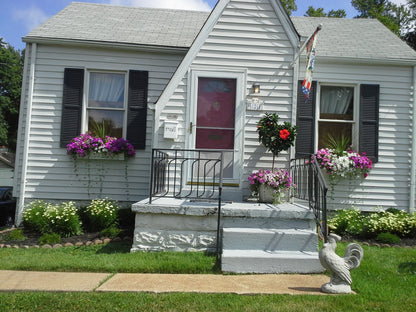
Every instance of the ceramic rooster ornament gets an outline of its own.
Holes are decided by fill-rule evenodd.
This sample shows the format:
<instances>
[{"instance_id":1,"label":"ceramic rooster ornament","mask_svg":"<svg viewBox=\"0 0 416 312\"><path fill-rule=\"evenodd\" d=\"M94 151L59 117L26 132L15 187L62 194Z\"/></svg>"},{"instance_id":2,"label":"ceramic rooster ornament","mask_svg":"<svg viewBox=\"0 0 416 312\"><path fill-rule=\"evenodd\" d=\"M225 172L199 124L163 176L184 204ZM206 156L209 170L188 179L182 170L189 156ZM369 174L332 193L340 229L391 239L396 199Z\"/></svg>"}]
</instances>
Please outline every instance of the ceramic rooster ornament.
<instances>
[{"instance_id":1,"label":"ceramic rooster ornament","mask_svg":"<svg viewBox=\"0 0 416 312\"><path fill-rule=\"evenodd\" d=\"M319 258L322 266L331 273L331 278L329 283L322 285L321 290L326 293L350 293L352 280L351 279L350 270L358 267L363 257L363 249L359 244L353 243L349 244L346 248L344 257L338 256L335 252L337 245L337 241L341 241L341 237L335 234L330 234L328 238L328 242L324 243L319 253Z\"/></svg>"}]
</instances>

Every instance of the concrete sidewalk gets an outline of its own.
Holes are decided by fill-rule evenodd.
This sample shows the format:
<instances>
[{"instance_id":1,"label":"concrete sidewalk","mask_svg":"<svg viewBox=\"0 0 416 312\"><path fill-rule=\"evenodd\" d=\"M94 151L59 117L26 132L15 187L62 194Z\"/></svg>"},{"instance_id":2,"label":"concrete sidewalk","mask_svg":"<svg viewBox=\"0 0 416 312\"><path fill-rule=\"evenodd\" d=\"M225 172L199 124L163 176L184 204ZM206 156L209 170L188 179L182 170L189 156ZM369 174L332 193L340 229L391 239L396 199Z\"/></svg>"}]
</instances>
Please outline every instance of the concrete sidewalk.
<instances>
[{"instance_id":1,"label":"concrete sidewalk","mask_svg":"<svg viewBox=\"0 0 416 312\"><path fill-rule=\"evenodd\" d=\"M320 291L321 285L329 281L329 277L324 275L278 274L256 275L258 274L246 275L182 274L134 274L120 273L116 274L102 273L83 273L16 271L10 271L0 270L0 291L59 291L70 292L74 291L89 292L148 292L157 293L180 292L215 293L254 294L303 294L326 295Z\"/></svg>"}]
</instances>

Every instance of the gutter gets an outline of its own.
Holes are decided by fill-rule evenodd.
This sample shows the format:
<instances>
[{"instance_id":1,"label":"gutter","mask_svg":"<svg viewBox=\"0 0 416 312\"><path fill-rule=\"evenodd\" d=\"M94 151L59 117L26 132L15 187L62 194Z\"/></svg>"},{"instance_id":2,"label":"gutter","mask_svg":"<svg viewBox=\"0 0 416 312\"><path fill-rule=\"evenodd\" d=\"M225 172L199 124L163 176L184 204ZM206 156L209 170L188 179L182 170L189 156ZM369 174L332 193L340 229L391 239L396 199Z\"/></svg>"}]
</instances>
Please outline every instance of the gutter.
<instances>
[{"instance_id":1,"label":"gutter","mask_svg":"<svg viewBox=\"0 0 416 312\"><path fill-rule=\"evenodd\" d=\"M185 54L189 49L189 47L178 47L168 46L148 45L136 44L117 42L104 41L84 40L73 39L57 38L52 38L36 37L32 36L30 37L23 37L22 40L27 43L35 43L49 45L58 45L92 47L98 47L113 48L131 50L136 50L147 52L155 52L176 53Z\"/></svg>"},{"instance_id":2,"label":"gutter","mask_svg":"<svg viewBox=\"0 0 416 312\"><path fill-rule=\"evenodd\" d=\"M416 67L414 64L413 69L413 78L412 93L411 91L412 97L413 112L412 121L412 134L411 157L411 170L410 184L409 207L409 213L415 213L415 209L416 187L416 93L415 95L416 87Z\"/></svg>"},{"instance_id":3,"label":"gutter","mask_svg":"<svg viewBox=\"0 0 416 312\"><path fill-rule=\"evenodd\" d=\"M23 149L23 156L21 170L20 189L16 214L15 222L18 226L21 223L25 201L26 182L27 175L28 155L30 132L30 127L32 115L31 112L32 111L33 93L34 87L35 69L36 62L37 44L32 42L31 47L31 56L29 76L29 82L27 98L26 118L25 123L25 129Z\"/></svg>"}]
</instances>

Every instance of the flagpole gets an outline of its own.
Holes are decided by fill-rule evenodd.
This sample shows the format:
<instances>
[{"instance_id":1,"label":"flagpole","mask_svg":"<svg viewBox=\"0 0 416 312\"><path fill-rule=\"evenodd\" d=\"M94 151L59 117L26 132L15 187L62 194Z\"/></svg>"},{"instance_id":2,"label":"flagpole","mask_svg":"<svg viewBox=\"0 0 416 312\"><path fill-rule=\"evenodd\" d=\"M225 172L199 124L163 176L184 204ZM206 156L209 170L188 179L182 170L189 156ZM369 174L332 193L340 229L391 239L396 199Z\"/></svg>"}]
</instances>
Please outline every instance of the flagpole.
<instances>
[{"instance_id":1,"label":"flagpole","mask_svg":"<svg viewBox=\"0 0 416 312\"><path fill-rule=\"evenodd\" d=\"M295 63L299 58L301 54L306 47L312 37L315 35L322 29L323 25L322 23L318 25L316 29L308 38L303 44L299 50L296 54L294 60L291 62L290 67L293 67Z\"/></svg>"}]
</instances>

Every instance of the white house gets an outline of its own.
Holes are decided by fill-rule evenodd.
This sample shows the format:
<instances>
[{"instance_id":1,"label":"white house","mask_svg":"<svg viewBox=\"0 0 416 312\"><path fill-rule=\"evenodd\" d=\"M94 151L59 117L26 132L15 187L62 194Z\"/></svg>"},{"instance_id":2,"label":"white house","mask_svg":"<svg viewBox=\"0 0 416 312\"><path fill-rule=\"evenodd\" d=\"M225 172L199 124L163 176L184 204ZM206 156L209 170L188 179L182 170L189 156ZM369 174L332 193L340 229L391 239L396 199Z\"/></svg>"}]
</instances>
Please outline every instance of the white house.
<instances>
[{"instance_id":1,"label":"white house","mask_svg":"<svg viewBox=\"0 0 416 312\"><path fill-rule=\"evenodd\" d=\"M250 195L247 177L254 170L270 167L272 156L259 144L256 129L257 122L267 112L276 112L282 120L298 125L297 147L278 156L278 167L288 167L290 158L315 152L322 144L324 134L345 131L352 141L354 148L371 156L375 162L374 168L365 180L346 183L330 202L333 208L354 205L366 211L379 206L414 211L415 199L416 140L414 136L416 126L412 121L416 116L414 90L416 83L416 53L377 20L297 17L288 17L279 0L220 0L212 12L202 12L128 7L83 3L73 3L25 36L26 48L14 186L20 220L24 205L34 199L86 201L101 196L106 196L128 205L148 197L151 148L179 148L184 149L215 148L228 151L227 161L229 169L225 175L224 197L241 202ZM91 129L90 119L100 119L103 114L112 120L120 135L130 140L136 149L136 157L126 160L74 161L67 153L65 148L72 138ZM297 93L307 65L305 55L295 58L300 46L314 31L319 24L324 25L318 35L313 86L308 100ZM217 102L209 104L212 111L203 125L199 125L198 112L209 108L201 104L205 97L204 88L223 93L225 105ZM342 94L342 110L332 115L326 111L324 103L330 94ZM178 135L168 139L164 134L165 122L174 125ZM98 101L118 103L104 108ZM260 94L253 93L253 84L260 85Z\"/></svg>"}]
</instances>

